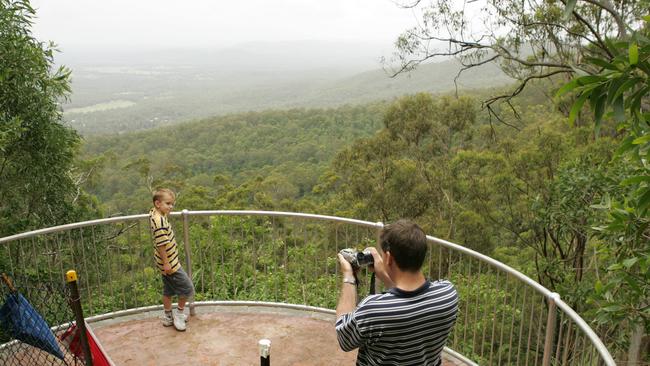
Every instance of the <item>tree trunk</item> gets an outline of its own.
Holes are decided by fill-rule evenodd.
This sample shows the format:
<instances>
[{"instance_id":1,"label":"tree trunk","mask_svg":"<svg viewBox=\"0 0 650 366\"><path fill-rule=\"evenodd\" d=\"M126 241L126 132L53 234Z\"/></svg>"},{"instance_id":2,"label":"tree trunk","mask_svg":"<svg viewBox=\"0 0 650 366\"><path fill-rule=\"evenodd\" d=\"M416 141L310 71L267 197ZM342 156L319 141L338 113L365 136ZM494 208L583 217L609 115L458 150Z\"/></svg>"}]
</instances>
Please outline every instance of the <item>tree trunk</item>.
<instances>
[{"instance_id":1,"label":"tree trunk","mask_svg":"<svg viewBox=\"0 0 650 366\"><path fill-rule=\"evenodd\" d=\"M633 327L632 332L630 338L630 345L628 349L628 359L627 364L631 366L639 364L641 360L641 356L642 342L644 334L644 328L643 324L638 324Z\"/></svg>"}]
</instances>

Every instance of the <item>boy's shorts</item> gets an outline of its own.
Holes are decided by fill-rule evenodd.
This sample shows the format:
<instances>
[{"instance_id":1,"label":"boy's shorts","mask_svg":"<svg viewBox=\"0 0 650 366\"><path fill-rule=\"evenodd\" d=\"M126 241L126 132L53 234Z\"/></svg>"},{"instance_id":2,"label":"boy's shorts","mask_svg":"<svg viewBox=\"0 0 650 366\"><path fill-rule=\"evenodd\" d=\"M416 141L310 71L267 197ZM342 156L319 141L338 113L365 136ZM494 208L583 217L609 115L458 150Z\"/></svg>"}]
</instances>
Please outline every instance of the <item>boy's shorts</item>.
<instances>
[{"instance_id":1,"label":"boy's shorts","mask_svg":"<svg viewBox=\"0 0 650 366\"><path fill-rule=\"evenodd\" d=\"M174 296L189 297L194 295L194 287L189 277L185 271L181 267L177 271L172 274L168 275L162 275L163 288L162 292L163 296Z\"/></svg>"}]
</instances>

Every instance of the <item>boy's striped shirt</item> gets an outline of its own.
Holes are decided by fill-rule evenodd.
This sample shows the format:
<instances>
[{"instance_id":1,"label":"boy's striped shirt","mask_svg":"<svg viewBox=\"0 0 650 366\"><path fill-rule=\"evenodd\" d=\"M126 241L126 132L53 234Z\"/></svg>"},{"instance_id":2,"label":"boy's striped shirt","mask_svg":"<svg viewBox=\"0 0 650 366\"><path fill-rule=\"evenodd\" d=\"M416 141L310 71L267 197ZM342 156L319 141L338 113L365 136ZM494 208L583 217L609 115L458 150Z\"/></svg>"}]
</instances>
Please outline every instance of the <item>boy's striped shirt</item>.
<instances>
[{"instance_id":1,"label":"boy's striped shirt","mask_svg":"<svg viewBox=\"0 0 650 366\"><path fill-rule=\"evenodd\" d=\"M170 224L166 216L161 215L157 210L151 209L149 213L150 219L150 225L154 247L154 255L156 263L160 271L164 273L163 268L163 262L158 251L158 247L163 246L165 247L165 252L171 267L171 273L176 272L181 267L178 255L177 245L174 233Z\"/></svg>"},{"instance_id":2,"label":"boy's striped shirt","mask_svg":"<svg viewBox=\"0 0 650 366\"><path fill-rule=\"evenodd\" d=\"M353 312L343 315L337 319L336 328L339 344L344 351L350 351L358 347L357 365L393 365L397 366L420 365L428 365L437 366L441 364L441 354L448 336L456 320L458 309L458 296L455 288L448 280L432 282L428 281L415 291L405 291L394 288L382 294L372 295L364 299Z\"/></svg>"}]
</instances>

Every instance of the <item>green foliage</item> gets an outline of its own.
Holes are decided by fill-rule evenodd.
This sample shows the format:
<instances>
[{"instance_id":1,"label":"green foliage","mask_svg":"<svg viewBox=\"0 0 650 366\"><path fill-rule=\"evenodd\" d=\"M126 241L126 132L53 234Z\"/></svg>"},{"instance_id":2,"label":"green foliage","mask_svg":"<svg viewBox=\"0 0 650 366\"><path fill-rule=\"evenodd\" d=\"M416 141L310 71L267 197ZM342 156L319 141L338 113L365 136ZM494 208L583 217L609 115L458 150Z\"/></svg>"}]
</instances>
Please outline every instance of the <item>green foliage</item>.
<instances>
[{"instance_id":1,"label":"green foliage","mask_svg":"<svg viewBox=\"0 0 650 366\"><path fill-rule=\"evenodd\" d=\"M384 118L384 129L371 138L359 140L353 145L339 153L325 182L317 189L335 191L337 196L331 201L333 209L350 216L388 222L400 217L418 218L431 217L437 224L453 221L453 211L446 209L453 207L454 200L450 193L448 164L455 151L463 148L470 137L468 131L475 120L475 106L472 99L465 97L457 99L446 97L435 99L430 95L422 93L399 99L390 106ZM453 230L453 223L448 230Z\"/></svg>"},{"instance_id":2,"label":"green foliage","mask_svg":"<svg viewBox=\"0 0 650 366\"><path fill-rule=\"evenodd\" d=\"M357 139L372 134L377 130L385 105L378 104L327 110L296 110L238 114L128 135L88 138L82 156L86 159L102 159L100 174L105 183L100 186L87 186L106 206L108 212L141 213L151 205L149 190L159 186L169 186L178 193L178 206L194 209L287 207L299 199L310 194L320 175L337 151Z\"/></svg>"},{"instance_id":3,"label":"green foliage","mask_svg":"<svg viewBox=\"0 0 650 366\"><path fill-rule=\"evenodd\" d=\"M535 80L551 84L565 81L572 76L583 76L583 81L590 80L611 59L622 53L628 58L627 62L634 65L642 61L642 47L636 41L624 45L608 39L618 37L623 38L641 27L640 18L646 15L650 4L647 0L634 0L614 5L595 1L554 0L522 2L510 0L487 1L468 4L451 0L433 0L429 1L401 2L406 6L419 9L420 18L419 25L405 31L396 42L397 51L392 61L397 64L397 72L409 72L441 56L448 56L460 59L463 65L458 75L487 64L496 64L504 73L517 81L517 85L505 93L497 91L483 101L483 105L495 117L503 122L501 107L509 109L514 107L512 102L527 89L535 88ZM571 111L567 110L572 120L576 118L586 98L580 98ZM470 24L474 31L467 31ZM602 110L595 113L600 115Z\"/></svg>"},{"instance_id":4,"label":"green foliage","mask_svg":"<svg viewBox=\"0 0 650 366\"><path fill-rule=\"evenodd\" d=\"M614 53L608 58L593 58L588 61L601 71L595 75L576 77L558 91L557 96L570 92L578 93L578 100L573 104L571 119L582 109L582 104L588 101L594 116L594 121L597 131L605 119L614 119L618 124L617 129L624 137L617 151L617 162L627 168L616 176L617 190L623 194L605 196L600 204L592 206L608 213L608 218L596 227L602 240L599 253L606 266L606 276L595 282L595 294L592 301L598 305L596 320L601 324L620 323L639 324L647 335L650 331L650 309L647 304L650 293L650 214L650 167L648 163L650 156L650 115L647 111L648 96L650 92L650 27L646 21L646 25L633 32L629 38L607 41ZM617 341L626 344L625 338L617 337Z\"/></svg>"},{"instance_id":5,"label":"green foliage","mask_svg":"<svg viewBox=\"0 0 650 366\"><path fill-rule=\"evenodd\" d=\"M592 228L604 220L606 214L589 206L600 204L607 197L623 198L629 189L617 185L621 178L628 176L632 170L612 159L618 140L605 135L595 140L591 128L568 126L564 117L545 105L528 105L517 130L504 125L490 126L486 114L470 114L472 101L440 99L418 95L402 98L389 107L385 119L385 128L371 138L362 139L340 153L318 187L318 193L328 194L330 210L335 214L389 222L400 216L412 217L425 226L427 232L478 250L500 260L529 275L548 288L561 294L562 298L590 321L595 321L600 304L594 301L594 285L604 272L603 242ZM612 350L624 349L625 343L617 343L619 339L629 339L629 324L598 320L596 328ZM627 262L629 269L645 261ZM642 289L636 293L641 297L645 294Z\"/></svg>"},{"instance_id":6,"label":"green foliage","mask_svg":"<svg viewBox=\"0 0 650 366\"><path fill-rule=\"evenodd\" d=\"M54 70L54 45L42 43L33 37L30 29L36 12L26 0L1 0L0 5L0 182L0 197L0 237L33 228L38 228L71 221L92 208L79 208L79 203L92 205L76 187L78 175L72 166L79 143L79 137L76 132L63 124L59 102L65 99L70 91L69 84L70 71L62 66Z\"/></svg>"}]
</instances>

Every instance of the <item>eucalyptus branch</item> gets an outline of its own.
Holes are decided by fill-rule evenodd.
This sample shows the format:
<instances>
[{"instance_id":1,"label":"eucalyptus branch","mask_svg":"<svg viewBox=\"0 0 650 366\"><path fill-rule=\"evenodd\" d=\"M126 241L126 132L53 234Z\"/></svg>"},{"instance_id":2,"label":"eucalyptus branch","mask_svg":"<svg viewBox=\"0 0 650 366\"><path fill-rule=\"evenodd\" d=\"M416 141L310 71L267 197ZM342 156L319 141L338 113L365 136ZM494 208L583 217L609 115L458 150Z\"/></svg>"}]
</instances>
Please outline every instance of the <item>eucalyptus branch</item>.
<instances>
[{"instance_id":1,"label":"eucalyptus branch","mask_svg":"<svg viewBox=\"0 0 650 366\"><path fill-rule=\"evenodd\" d=\"M425 56L421 58L414 60L410 60L406 63L402 63L402 66L396 71L391 71L389 77L393 78L402 73L409 70L413 69L414 66L419 64L432 58L438 56L456 56L465 52L472 48L468 47L466 48L462 48L458 50L454 51L429 53L427 52Z\"/></svg>"},{"instance_id":2,"label":"eucalyptus branch","mask_svg":"<svg viewBox=\"0 0 650 366\"><path fill-rule=\"evenodd\" d=\"M471 68L480 66L493 61L500 57L500 56L501 55L497 54L496 55L490 58L477 63L464 64L461 60L461 65L463 66L458 72L454 78L455 94L457 98L458 96L458 86L457 82L463 72Z\"/></svg>"},{"instance_id":3,"label":"eucalyptus branch","mask_svg":"<svg viewBox=\"0 0 650 366\"><path fill-rule=\"evenodd\" d=\"M506 100L506 103L510 108L514 115L516 119L520 120L521 118L515 107L512 105L511 100Z\"/></svg>"},{"instance_id":4,"label":"eucalyptus branch","mask_svg":"<svg viewBox=\"0 0 650 366\"><path fill-rule=\"evenodd\" d=\"M597 31L589 21L588 21L578 13L574 10L572 13L576 18L577 19L586 26L595 37L600 45L601 48L607 53L610 58L614 58L614 56L605 44L601 37ZM566 1L564 0L560 0L565 5L566 7Z\"/></svg>"},{"instance_id":5,"label":"eucalyptus branch","mask_svg":"<svg viewBox=\"0 0 650 366\"><path fill-rule=\"evenodd\" d=\"M406 9L411 9L416 7L420 4L422 0L414 0L413 3L405 5L404 6L401 2L395 1L392 3L396 4L399 8Z\"/></svg>"},{"instance_id":6,"label":"eucalyptus branch","mask_svg":"<svg viewBox=\"0 0 650 366\"><path fill-rule=\"evenodd\" d=\"M626 26L620 14L614 9L612 4L607 0L600 1L596 0L583 0L586 2L599 7L604 10L610 13L616 23L619 30L619 36L623 38L627 36Z\"/></svg>"},{"instance_id":7,"label":"eucalyptus branch","mask_svg":"<svg viewBox=\"0 0 650 366\"><path fill-rule=\"evenodd\" d=\"M518 21L510 20L514 23L518 25L526 28L530 27L543 26L562 29L564 31L568 34L575 37L583 39L595 46L601 48L601 45L585 35L571 31L571 30L562 24L546 22L537 22L523 23Z\"/></svg>"},{"instance_id":8,"label":"eucalyptus branch","mask_svg":"<svg viewBox=\"0 0 650 366\"><path fill-rule=\"evenodd\" d=\"M544 79L557 74L564 73L571 73L575 72L571 69L562 69L556 70L546 73L542 74L531 75L522 80L521 82L513 92L509 94L498 95L488 99L482 103L484 108L486 107L490 110L491 105L500 100L504 100L508 101L516 96L521 93L526 86L528 82L534 79Z\"/></svg>"},{"instance_id":9,"label":"eucalyptus branch","mask_svg":"<svg viewBox=\"0 0 650 366\"><path fill-rule=\"evenodd\" d=\"M519 58L512 55L512 54L509 50L502 46L498 46L498 49L506 53L506 55L501 55L504 59L516 62L525 66L532 67L540 67L559 68L563 68L572 70L571 66L563 64L556 63L540 62L530 62Z\"/></svg>"},{"instance_id":10,"label":"eucalyptus branch","mask_svg":"<svg viewBox=\"0 0 650 366\"><path fill-rule=\"evenodd\" d=\"M510 227L504 224L499 220L495 218L490 214L488 209L484 208L485 214L488 219L493 223L498 225L502 227L516 236L521 242L534 250L539 254L539 248L535 246L525 238L521 234ZM486 208L489 204L482 202Z\"/></svg>"},{"instance_id":11,"label":"eucalyptus branch","mask_svg":"<svg viewBox=\"0 0 650 366\"><path fill-rule=\"evenodd\" d=\"M562 249L561 244L559 238L559 234L558 236L556 232L554 236L554 234L551 230L547 230L546 228L543 230L547 231L548 234L551 239L552 242L559 253L560 254L560 258L564 260L568 260L568 253L564 253Z\"/></svg>"},{"instance_id":12,"label":"eucalyptus branch","mask_svg":"<svg viewBox=\"0 0 650 366\"><path fill-rule=\"evenodd\" d=\"M489 115L489 116L493 116L501 123L518 131L522 130L518 127L514 125L508 123L503 120L499 115L499 114L494 111L492 106L493 105L489 104L483 108L487 108Z\"/></svg>"},{"instance_id":13,"label":"eucalyptus branch","mask_svg":"<svg viewBox=\"0 0 650 366\"><path fill-rule=\"evenodd\" d=\"M414 35L421 40L429 41L433 41L448 42L446 43L461 45L461 47L466 48L480 49L485 48L490 48L492 46L480 43L483 38L485 38L485 35L480 37L478 41L468 41L460 39L450 38L443 38L435 36L426 36Z\"/></svg>"},{"instance_id":14,"label":"eucalyptus branch","mask_svg":"<svg viewBox=\"0 0 650 366\"><path fill-rule=\"evenodd\" d=\"M0 178L3 175L4 171L5 168L9 157L10 156L6 155L5 156L3 160L2 164L0 168Z\"/></svg>"},{"instance_id":15,"label":"eucalyptus branch","mask_svg":"<svg viewBox=\"0 0 650 366\"><path fill-rule=\"evenodd\" d=\"M112 240L120 236L131 229L137 225L137 223L135 223L121 228L115 233L110 236L105 237L100 240L104 241L107 241Z\"/></svg>"}]
</instances>

